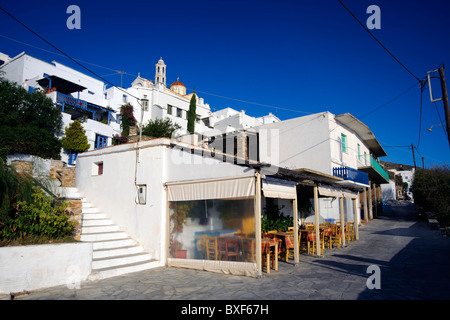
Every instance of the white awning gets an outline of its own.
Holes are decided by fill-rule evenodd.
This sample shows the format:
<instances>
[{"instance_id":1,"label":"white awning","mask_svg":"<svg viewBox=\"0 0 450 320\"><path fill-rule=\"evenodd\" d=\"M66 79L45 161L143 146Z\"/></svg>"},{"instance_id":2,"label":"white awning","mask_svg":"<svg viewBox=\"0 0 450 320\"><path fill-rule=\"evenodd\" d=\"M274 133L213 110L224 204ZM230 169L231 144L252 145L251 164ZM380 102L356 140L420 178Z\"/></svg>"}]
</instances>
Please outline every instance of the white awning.
<instances>
[{"instance_id":1,"label":"white awning","mask_svg":"<svg viewBox=\"0 0 450 320\"><path fill-rule=\"evenodd\" d=\"M342 197L342 190L329 186L325 186L321 185L317 187L320 195L328 197Z\"/></svg>"},{"instance_id":2,"label":"white awning","mask_svg":"<svg viewBox=\"0 0 450 320\"><path fill-rule=\"evenodd\" d=\"M356 199L358 197L358 193L356 192L354 192L346 190L342 190L342 195L347 198Z\"/></svg>"},{"instance_id":3,"label":"white awning","mask_svg":"<svg viewBox=\"0 0 450 320\"><path fill-rule=\"evenodd\" d=\"M255 176L243 176L211 179L197 180L191 180L166 183L169 201L186 201L210 199L240 198L245 197L250 197L255 195Z\"/></svg>"},{"instance_id":4,"label":"white awning","mask_svg":"<svg viewBox=\"0 0 450 320\"><path fill-rule=\"evenodd\" d=\"M270 198L291 199L296 199L296 182L295 182L267 177L262 180L262 189L264 197Z\"/></svg>"}]
</instances>

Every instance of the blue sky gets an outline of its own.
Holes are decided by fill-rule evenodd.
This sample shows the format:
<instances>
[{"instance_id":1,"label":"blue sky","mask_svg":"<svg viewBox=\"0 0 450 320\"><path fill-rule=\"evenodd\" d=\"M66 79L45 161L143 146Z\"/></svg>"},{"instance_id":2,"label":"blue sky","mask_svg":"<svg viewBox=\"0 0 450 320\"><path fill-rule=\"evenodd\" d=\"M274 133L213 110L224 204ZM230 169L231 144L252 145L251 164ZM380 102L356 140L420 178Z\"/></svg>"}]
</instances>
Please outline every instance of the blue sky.
<instances>
[{"instance_id":1,"label":"blue sky","mask_svg":"<svg viewBox=\"0 0 450 320\"><path fill-rule=\"evenodd\" d=\"M422 112L420 112L420 87L416 79L399 64L368 34L337 0L309 1L238 1L232 0L206 1L134 1L1 1L0 6L64 52L75 58L92 64L82 64L116 85L120 85L120 75L95 65L126 72L123 78L124 87L128 87L138 73L149 79L154 79L155 65L161 56L167 65L168 84L180 78L190 92L195 87L200 96L216 110L228 107L246 111L248 115L259 116L272 112L282 120L324 111L339 114L349 112L368 125L389 155L381 160L413 165L411 144L417 147L415 151L417 165L422 167L422 156L426 167L450 162L450 147L442 126L435 126L430 133L427 128L445 121L442 101L431 104L427 85L423 94ZM450 52L448 12L450 8L448 1L364 0L343 0L346 6L365 24L371 14L365 13L369 5L378 5L381 13L381 29L373 29L372 33L415 75L422 80L429 71L436 69L443 63L450 66ZM38 58L49 61L55 60L84 72L89 73L65 57L52 54L28 45L55 52L55 50L9 17L0 10L0 51L13 57L23 51ZM77 4L81 10L81 30L69 30L65 24L70 15L65 12L70 4ZM441 96L439 82L433 79L432 85L434 96ZM450 88L450 67L445 69Z\"/></svg>"}]
</instances>

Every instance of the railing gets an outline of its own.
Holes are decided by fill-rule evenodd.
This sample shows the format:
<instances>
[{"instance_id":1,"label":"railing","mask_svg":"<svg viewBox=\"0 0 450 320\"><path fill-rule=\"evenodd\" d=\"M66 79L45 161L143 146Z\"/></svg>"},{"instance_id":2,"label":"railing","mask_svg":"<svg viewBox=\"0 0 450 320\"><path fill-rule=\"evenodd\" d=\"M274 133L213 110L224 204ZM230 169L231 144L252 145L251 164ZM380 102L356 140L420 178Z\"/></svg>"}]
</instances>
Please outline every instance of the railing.
<instances>
[{"instance_id":1,"label":"railing","mask_svg":"<svg viewBox=\"0 0 450 320\"><path fill-rule=\"evenodd\" d=\"M57 92L56 102L58 103L65 104L83 109L88 110L87 106L87 102L83 100L78 99L68 95L63 94L59 92Z\"/></svg>"},{"instance_id":2,"label":"railing","mask_svg":"<svg viewBox=\"0 0 450 320\"><path fill-rule=\"evenodd\" d=\"M388 181L389 181L389 177L388 174L375 159L372 155L370 155L370 159L371 165L380 175Z\"/></svg>"},{"instance_id":3,"label":"railing","mask_svg":"<svg viewBox=\"0 0 450 320\"><path fill-rule=\"evenodd\" d=\"M367 185L369 184L369 178L367 173L359 170L348 167L335 167L337 168L333 168L333 176L341 178L345 180L347 180Z\"/></svg>"}]
</instances>

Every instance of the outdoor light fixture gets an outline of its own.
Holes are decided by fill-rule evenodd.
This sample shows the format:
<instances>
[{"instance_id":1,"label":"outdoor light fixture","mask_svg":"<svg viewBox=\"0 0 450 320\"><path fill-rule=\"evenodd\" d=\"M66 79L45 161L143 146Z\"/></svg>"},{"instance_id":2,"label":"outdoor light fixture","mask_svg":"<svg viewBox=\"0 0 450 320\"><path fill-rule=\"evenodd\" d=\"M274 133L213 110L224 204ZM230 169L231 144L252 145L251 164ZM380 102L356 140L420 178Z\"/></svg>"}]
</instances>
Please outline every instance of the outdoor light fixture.
<instances>
[{"instance_id":1,"label":"outdoor light fixture","mask_svg":"<svg viewBox=\"0 0 450 320\"><path fill-rule=\"evenodd\" d=\"M436 124L438 125L433 125L429 128L427 130L431 132L432 132L432 127L437 126L442 126L442 124Z\"/></svg>"}]
</instances>

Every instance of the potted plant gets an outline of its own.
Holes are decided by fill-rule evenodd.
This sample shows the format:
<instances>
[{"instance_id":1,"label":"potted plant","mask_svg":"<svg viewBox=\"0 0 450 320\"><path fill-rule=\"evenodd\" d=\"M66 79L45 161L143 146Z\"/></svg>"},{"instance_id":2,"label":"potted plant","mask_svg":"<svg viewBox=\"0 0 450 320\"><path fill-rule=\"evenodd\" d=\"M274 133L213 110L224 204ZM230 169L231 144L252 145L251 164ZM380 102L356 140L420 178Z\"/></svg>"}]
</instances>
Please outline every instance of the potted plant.
<instances>
[{"instance_id":1,"label":"potted plant","mask_svg":"<svg viewBox=\"0 0 450 320\"><path fill-rule=\"evenodd\" d=\"M172 238L170 240L170 251L171 255L173 258L177 258L186 259L187 250L183 249L182 248L182 243Z\"/></svg>"},{"instance_id":2,"label":"potted plant","mask_svg":"<svg viewBox=\"0 0 450 320\"><path fill-rule=\"evenodd\" d=\"M89 149L90 145L87 138L85 134L85 130L84 129L79 121L75 120L69 126L65 128L65 136L62 137L62 146L69 154L69 164L72 165L74 164L78 153Z\"/></svg>"}]
</instances>

